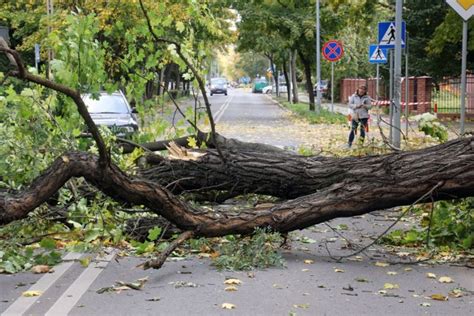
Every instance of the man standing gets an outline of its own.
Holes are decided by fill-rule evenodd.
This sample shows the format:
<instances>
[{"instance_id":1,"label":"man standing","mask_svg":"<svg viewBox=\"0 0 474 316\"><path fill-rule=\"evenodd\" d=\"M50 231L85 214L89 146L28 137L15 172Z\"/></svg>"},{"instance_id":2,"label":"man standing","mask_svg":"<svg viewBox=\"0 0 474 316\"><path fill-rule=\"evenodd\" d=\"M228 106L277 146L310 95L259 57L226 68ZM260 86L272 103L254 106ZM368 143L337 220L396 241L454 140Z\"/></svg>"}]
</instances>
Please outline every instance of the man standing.
<instances>
[{"instance_id":1,"label":"man standing","mask_svg":"<svg viewBox=\"0 0 474 316\"><path fill-rule=\"evenodd\" d=\"M350 148L355 137L356 132L360 122L361 126L360 131L360 141L362 144L365 138L365 133L368 127L369 112L368 112L371 107L371 98L367 94L367 88L364 84L357 89L357 90L349 99L349 107L352 112L351 126L351 130L349 135L348 146Z\"/></svg>"}]
</instances>

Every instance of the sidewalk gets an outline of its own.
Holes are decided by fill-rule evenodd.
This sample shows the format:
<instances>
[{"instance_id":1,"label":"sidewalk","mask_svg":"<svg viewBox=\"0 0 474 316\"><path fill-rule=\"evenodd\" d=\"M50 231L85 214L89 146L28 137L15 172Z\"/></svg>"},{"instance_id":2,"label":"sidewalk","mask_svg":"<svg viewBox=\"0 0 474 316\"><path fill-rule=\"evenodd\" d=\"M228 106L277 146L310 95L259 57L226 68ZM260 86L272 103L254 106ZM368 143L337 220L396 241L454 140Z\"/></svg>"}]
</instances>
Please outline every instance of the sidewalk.
<instances>
[{"instance_id":1,"label":"sidewalk","mask_svg":"<svg viewBox=\"0 0 474 316\"><path fill-rule=\"evenodd\" d=\"M439 121L443 124L451 131L459 135L460 129L460 121ZM345 115L349 114L348 104L334 102L333 107L335 112ZM465 133L474 134L474 122L470 121L471 122L465 122ZM330 100L322 99L321 107L331 111L332 107ZM300 92L299 97L300 102L309 103L309 98L307 94L301 93ZM373 125L377 123L375 107L373 107L371 111L373 119L370 120L370 124ZM388 124L383 122L389 122L389 115L381 114L382 120L383 118L382 126L387 126ZM409 125L413 127L417 127L417 123L410 115L409 120ZM406 122L404 114L402 112L401 123L402 128L405 126Z\"/></svg>"}]
</instances>

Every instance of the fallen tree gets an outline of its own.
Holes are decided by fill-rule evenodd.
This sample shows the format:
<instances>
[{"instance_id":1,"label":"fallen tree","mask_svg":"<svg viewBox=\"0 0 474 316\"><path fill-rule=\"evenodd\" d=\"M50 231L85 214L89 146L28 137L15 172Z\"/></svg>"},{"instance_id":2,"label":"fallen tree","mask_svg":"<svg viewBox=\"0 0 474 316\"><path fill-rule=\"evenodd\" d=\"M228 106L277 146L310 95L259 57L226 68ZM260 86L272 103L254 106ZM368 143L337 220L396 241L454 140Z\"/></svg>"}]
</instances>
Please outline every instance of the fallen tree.
<instances>
[{"instance_id":1,"label":"fallen tree","mask_svg":"<svg viewBox=\"0 0 474 316\"><path fill-rule=\"evenodd\" d=\"M99 156L81 152L71 152L61 155L26 189L17 193L0 193L0 226L24 218L53 195L72 177L83 177L98 189L114 199L134 205L144 205L152 212L162 216L178 227L183 232L158 259L147 262L144 267L160 268L168 254L182 242L193 237L211 237L232 234L249 235L258 227L266 227L283 233L303 228L335 218L354 216L377 210L429 200L451 199L474 195L474 138L462 138L437 146L421 150L358 158L304 157L278 150L269 152L268 148L253 144L225 148L217 143L217 134L212 138L218 149L200 152L192 158L168 160L160 159L158 165L141 173L140 177L130 177L111 162L108 150L77 91L27 72L16 52L4 46L0 49L11 57L17 69L10 73L21 79L39 84L63 93L72 98L77 106L99 148ZM202 192L219 191L231 196L250 192L271 195L285 199L289 199L263 209L249 209L238 212L212 212L193 207L176 194L187 192ZM238 144L221 138L227 144Z\"/></svg>"}]
</instances>

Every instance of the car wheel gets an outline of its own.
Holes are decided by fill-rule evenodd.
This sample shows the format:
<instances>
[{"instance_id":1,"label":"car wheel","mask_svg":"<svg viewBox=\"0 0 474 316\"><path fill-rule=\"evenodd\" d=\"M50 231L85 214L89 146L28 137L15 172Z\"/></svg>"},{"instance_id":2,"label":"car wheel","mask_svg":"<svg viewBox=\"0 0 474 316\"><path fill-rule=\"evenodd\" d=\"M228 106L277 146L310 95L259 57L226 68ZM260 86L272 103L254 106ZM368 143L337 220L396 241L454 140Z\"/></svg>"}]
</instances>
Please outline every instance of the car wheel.
<instances>
[{"instance_id":1,"label":"car wheel","mask_svg":"<svg viewBox=\"0 0 474 316\"><path fill-rule=\"evenodd\" d=\"M228 95L226 91L225 96L227 96Z\"/></svg>"},{"instance_id":2,"label":"car wheel","mask_svg":"<svg viewBox=\"0 0 474 316\"><path fill-rule=\"evenodd\" d=\"M213 93L210 93L210 96L213 96Z\"/></svg>"}]
</instances>

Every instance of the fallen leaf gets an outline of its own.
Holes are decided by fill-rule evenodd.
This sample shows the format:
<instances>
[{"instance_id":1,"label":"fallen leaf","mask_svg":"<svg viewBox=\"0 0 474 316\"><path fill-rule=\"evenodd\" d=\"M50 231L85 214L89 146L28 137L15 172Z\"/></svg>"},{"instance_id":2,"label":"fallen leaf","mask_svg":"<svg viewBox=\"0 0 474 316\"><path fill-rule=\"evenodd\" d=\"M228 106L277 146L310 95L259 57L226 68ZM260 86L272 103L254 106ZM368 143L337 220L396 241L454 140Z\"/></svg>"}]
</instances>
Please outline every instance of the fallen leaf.
<instances>
[{"instance_id":1,"label":"fallen leaf","mask_svg":"<svg viewBox=\"0 0 474 316\"><path fill-rule=\"evenodd\" d=\"M283 286L279 284L273 284L273 287L277 289L283 289Z\"/></svg>"},{"instance_id":2,"label":"fallen leaf","mask_svg":"<svg viewBox=\"0 0 474 316\"><path fill-rule=\"evenodd\" d=\"M236 307L236 305L229 303L223 303L221 306L222 309L235 309Z\"/></svg>"},{"instance_id":3,"label":"fallen leaf","mask_svg":"<svg viewBox=\"0 0 474 316\"><path fill-rule=\"evenodd\" d=\"M255 278L255 273L251 272L248 272L247 275L248 278Z\"/></svg>"},{"instance_id":4,"label":"fallen leaf","mask_svg":"<svg viewBox=\"0 0 474 316\"><path fill-rule=\"evenodd\" d=\"M441 277L437 280L441 283L453 283L453 281L450 277L446 276L442 276L444 277Z\"/></svg>"},{"instance_id":5,"label":"fallen leaf","mask_svg":"<svg viewBox=\"0 0 474 316\"><path fill-rule=\"evenodd\" d=\"M432 273L428 273L426 274L427 278L436 279L436 274Z\"/></svg>"},{"instance_id":6,"label":"fallen leaf","mask_svg":"<svg viewBox=\"0 0 474 316\"><path fill-rule=\"evenodd\" d=\"M357 278L356 277L355 281L360 282L369 282L369 280L365 278L359 278L361 277Z\"/></svg>"},{"instance_id":7,"label":"fallen leaf","mask_svg":"<svg viewBox=\"0 0 474 316\"><path fill-rule=\"evenodd\" d=\"M147 301L153 301L154 302L159 301L162 299L159 297L152 297L154 298L144 299Z\"/></svg>"},{"instance_id":8,"label":"fallen leaf","mask_svg":"<svg viewBox=\"0 0 474 316\"><path fill-rule=\"evenodd\" d=\"M311 270L307 269L302 269L302 272L309 272Z\"/></svg>"},{"instance_id":9,"label":"fallen leaf","mask_svg":"<svg viewBox=\"0 0 474 316\"><path fill-rule=\"evenodd\" d=\"M303 236L300 240L300 242L304 243L313 244L311 243L316 243L316 240L314 240L310 238Z\"/></svg>"},{"instance_id":10,"label":"fallen leaf","mask_svg":"<svg viewBox=\"0 0 474 316\"><path fill-rule=\"evenodd\" d=\"M385 290L379 290L378 293L382 295L388 294L387 293L387 291Z\"/></svg>"},{"instance_id":11,"label":"fallen leaf","mask_svg":"<svg viewBox=\"0 0 474 316\"><path fill-rule=\"evenodd\" d=\"M87 257L79 260L80 264L84 267L88 267L91 261L91 257Z\"/></svg>"},{"instance_id":12,"label":"fallen leaf","mask_svg":"<svg viewBox=\"0 0 474 316\"><path fill-rule=\"evenodd\" d=\"M350 261L354 261L361 262L363 261L363 257L361 256L357 256L353 257L347 259Z\"/></svg>"},{"instance_id":13,"label":"fallen leaf","mask_svg":"<svg viewBox=\"0 0 474 316\"><path fill-rule=\"evenodd\" d=\"M384 262L378 262L378 260L375 264L375 266L382 267L387 267L391 264Z\"/></svg>"},{"instance_id":14,"label":"fallen leaf","mask_svg":"<svg viewBox=\"0 0 474 316\"><path fill-rule=\"evenodd\" d=\"M172 282L170 283L175 285L173 286L176 288L187 287L196 288L199 286L195 283L191 282L180 281L176 281L178 282Z\"/></svg>"},{"instance_id":15,"label":"fallen leaf","mask_svg":"<svg viewBox=\"0 0 474 316\"><path fill-rule=\"evenodd\" d=\"M51 267L47 265L36 265L31 268L31 272L38 274L47 273L51 271L52 273Z\"/></svg>"},{"instance_id":16,"label":"fallen leaf","mask_svg":"<svg viewBox=\"0 0 474 316\"><path fill-rule=\"evenodd\" d=\"M350 284L346 287L343 287L343 290L349 291L353 291L354 289Z\"/></svg>"},{"instance_id":17,"label":"fallen leaf","mask_svg":"<svg viewBox=\"0 0 474 316\"><path fill-rule=\"evenodd\" d=\"M447 301L448 299L448 297L441 294L432 294L430 297L431 299L439 301Z\"/></svg>"},{"instance_id":18,"label":"fallen leaf","mask_svg":"<svg viewBox=\"0 0 474 316\"><path fill-rule=\"evenodd\" d=\"M22 296L27 297L33 297L42 295L42 291L37 291L29 290L31 291L26 291L22 293Z\"/></svg>"},{"instance_id":19,"label":"fallen leaf","mask_svg":"<svg viewBox=\"0 0 474 316\"><path fill-rule=\"evenodd\" d=\"M388 270L387 275L389 275L393 276L399 274L397 272L393 271L389 271Z\"/></svg>"},{"instance_id":20,"label":"fallen leaf","mask_svg":"<svg viewBox=\"0 0 474 316\"><path fill-rule=\"evenodd\" d=\"M454 298L458 298L463 296L463 291L459 289L453 289L450 293L449 291L449 296Z\"/></svg>"},{"instance_id":21,"label":"fallen leaf","mask_svg":"<svg viewBox=\"0 0 474 316\"><path fill-rule=\"evenodd\" d=\"M343 273L346 271L342 269L335 268L334 271L334 272L339 273Z\"/></svg>"},{"instance_id":22,"label":"fallen leaf","mask_svg":"<svg viewBox=\"0 0 474 316\"><path fill-rule=\"evenodd\" d=\"M229 285L231 286L227 286L225 289L225 291L231 292L232 291L236 291L239 289L234 285Z\"/></svg>"},{"instance_id":23,"label":"fallen leaf","mask_svg":"<svg viewBox=\"0 0 474 316\"><path fill-rule=\"evenodd\" d=\"M430 303L424 302L419 304L421 305L419 306L425 307L429 307L432 305Z\"/></svg>"},{"instance_id":24,"label":"fallen leaf","mask_svg":"<svg viewBox=\"0 0 474 316\"><path fill-rule=\"evenodd\" d=\"M388 290L394 289L398 289L399 287L399 285L398 284L386 283L384 285L384 289L390 289Z\"/></svg>"},{"instance_id":25,"label":"fallen leaf","mask_svg":"<svg viewBox=\"0 0 474 316\"><path fill-rule=\"evenodd\" d=\"M310 305L308 304L294 304L293 307L295 308L308 309Z\"/></svg>"},{"instance_id":26,"label":"fallen leaf","mask_svg":"<svg viewBox=\"0 0 474 316\"><path fill-rule=\"evenodd\" d=\"M404 271L408 272L413 270L414 269L407 267L409 268L405 268Z\"/></svg>"},{"instance_id":27,"label":"fallen leaf","mask_svg":"<svg viewBox=\"0 0 474 316\"><path fill-rule=\"evenodd\" d=\"M314 260L309 259L305 259L307 260L304 260L304 264L313 264L314 262Z\"/></svg>"},{"instance_id":28,"label":"fallen leaf","mask_svg":"<svg viewBox=\"0 0 474 316\"><path fill-rule=\"evenodd\" d=\"M224 284L231 285L241 285L242 283L242 281L238 279L234 278L230 278L232 279L228 279L224 281Z\"/></svg>"}]
</instances>

